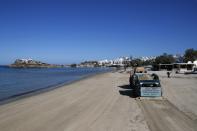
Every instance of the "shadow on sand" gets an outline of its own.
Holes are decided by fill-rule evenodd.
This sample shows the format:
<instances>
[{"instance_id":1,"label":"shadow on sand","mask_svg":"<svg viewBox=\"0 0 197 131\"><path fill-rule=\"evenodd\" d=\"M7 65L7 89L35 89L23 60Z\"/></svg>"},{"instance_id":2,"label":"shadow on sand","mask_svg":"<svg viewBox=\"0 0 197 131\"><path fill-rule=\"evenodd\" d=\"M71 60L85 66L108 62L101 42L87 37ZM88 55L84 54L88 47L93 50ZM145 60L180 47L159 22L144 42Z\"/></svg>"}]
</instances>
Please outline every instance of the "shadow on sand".
<instances>
[{"instance_id":1,"label":"shadow on sand","mask_svg":"<svg viewBox=\"0 0 197 131\"><path fill-rule=\"evenodd\" d=\"M117 87L120 87L118 88L127 89L131 89L133 88L129 85L122 85Z\"/></svg>"},{"instance_id":2,"label":"shadow on sand","mask_svg":"<svg viewBox=\"0 0 197 131\"><path fill-rule=\"evenodd\" d=\"M132 87L129 85L122 85L117 87L119 87L120 88L125 90L119 90L120 95L128 96L132 98L136 98L136 96L134 94Z\"/></svg>"}]
</instances>

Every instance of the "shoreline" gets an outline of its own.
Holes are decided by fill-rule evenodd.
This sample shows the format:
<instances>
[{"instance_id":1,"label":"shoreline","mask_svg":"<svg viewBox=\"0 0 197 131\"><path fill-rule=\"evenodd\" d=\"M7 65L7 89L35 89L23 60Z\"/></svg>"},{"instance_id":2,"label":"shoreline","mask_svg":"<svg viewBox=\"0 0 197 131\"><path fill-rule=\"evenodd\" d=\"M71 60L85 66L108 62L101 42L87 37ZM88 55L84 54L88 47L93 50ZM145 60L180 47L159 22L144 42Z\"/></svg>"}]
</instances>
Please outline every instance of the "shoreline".
<instances>
[{"instance_id":1,"label":"shoreline","mask_svg":"<svg viewBox=\"0 0 197 131\"><path fill-rule=\"evenodd\" d=\"M54 85L49 86L34 90L18 94L7 97L0 100L0 106L3 105L7 104L23 99L37 95L38 95L48 92L55 90L59 88L63 88L62 87L70 85L81 81L87 79L100 75L105 74L112 72L114 72L114 70L109 70L111 71L99 72L94 74L90 74L86 76L82 76L81 78L74 80L68 82L58 83Z\"/></svg>"},{"instance_id":2,"label":"shoreline","mask_svg":"<svg viewBox=\"0 0 197 131\"><path fill-rule=\"evenodd\" d=\"M14 131L19 131L23 130L28 131L38 130L47 131L55 131L53 130L61 131L66 130L70 131L74 130L85 131L89 131L96 130L94 131L105 130L112 130L116 131L123 130L128 130L132 127L139 131L149 131L148 127L142 113L135 100L131 98L120 93L120 91L125 84L128 84L128 74L116 72L111 70L110 72L102 73L97 74L91 77L87 77L71 84L64 86L61 88L56 88L56 90L50 91L37 95L23 99L10 103L0 106L0 128L5 131L16 130ZM9 124L12 123L12 126Z\"/></svg>"}]
</instances>

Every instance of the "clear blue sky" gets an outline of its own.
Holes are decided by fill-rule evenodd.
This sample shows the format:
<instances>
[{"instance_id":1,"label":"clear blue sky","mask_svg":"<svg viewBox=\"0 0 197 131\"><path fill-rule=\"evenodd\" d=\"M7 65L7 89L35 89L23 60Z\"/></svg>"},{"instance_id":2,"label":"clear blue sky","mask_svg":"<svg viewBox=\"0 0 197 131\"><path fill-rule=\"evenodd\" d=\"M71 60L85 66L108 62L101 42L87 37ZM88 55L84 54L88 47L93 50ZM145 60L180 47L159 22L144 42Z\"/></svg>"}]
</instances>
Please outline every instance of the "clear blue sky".
<instances>
[{"instance_id":1,"label":"clear blue sky","mask_svg":"<svg viewBox=\"0 0 197 131\"><path fill-rule=\"evenodd\" d=\"M120 56L127 56L131 55L136 56L148 56L159 55L165 52L174 54L179 53L183 53L186 48L197 48L197 0L66 0L52 0L0 0L0 64L10 64L17 58L31 58L50 63L68 63L79 62L85 60L89 60L110 58L114 58Z\"/></svg>"}]
</instances>

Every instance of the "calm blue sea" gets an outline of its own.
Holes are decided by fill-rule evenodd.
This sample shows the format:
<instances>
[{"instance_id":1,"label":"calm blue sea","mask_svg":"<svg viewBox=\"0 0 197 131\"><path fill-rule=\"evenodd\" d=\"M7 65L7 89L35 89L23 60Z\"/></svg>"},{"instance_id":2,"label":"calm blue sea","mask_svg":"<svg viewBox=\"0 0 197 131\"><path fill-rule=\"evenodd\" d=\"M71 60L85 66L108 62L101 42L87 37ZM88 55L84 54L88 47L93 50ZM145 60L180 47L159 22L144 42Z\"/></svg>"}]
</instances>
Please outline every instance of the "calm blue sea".
<instances>
[{"instance_id":1,"label":"calm blue sea","mask_svg":"<svg viewBox=\"0 0 197 131\"><path fill-rule=\"evenodd\" d=\"M35 69L37 68L26 69L24 68L25 69L20 68L20 69L15 68L11 68L0 66L0 101L2 101L21 96L27 94L40 91L41 90L45 90L58 87L58 86L72 82L83 78L92 75L99 73L110 71L112 69L106 68L49 68L51 69L44 68Z\"/></svg>"}]
</instances>

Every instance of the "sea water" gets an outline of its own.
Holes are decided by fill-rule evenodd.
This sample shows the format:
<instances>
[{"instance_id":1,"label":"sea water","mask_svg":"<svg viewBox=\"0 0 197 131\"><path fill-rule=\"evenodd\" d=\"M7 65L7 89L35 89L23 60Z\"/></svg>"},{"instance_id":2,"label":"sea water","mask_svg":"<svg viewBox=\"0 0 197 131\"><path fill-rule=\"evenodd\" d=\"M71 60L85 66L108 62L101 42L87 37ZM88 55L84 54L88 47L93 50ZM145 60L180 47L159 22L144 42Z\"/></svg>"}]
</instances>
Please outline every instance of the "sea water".
<instances>
[{"instance_id":1,"label":"sea water","mask_svg":"<svg viewBox=\"0 0 197 131\"><path fill-rule=\"evenodd\" d=\"M74 81L79 80L85 77L99 73L106 72L110 71L112 69L106 68L68 68L70 67L64 68L12 68L0 66L0 101L2 101L15 98L15 97L19 97L27 94L45 90L53 88L56 88L62 85L67 84Z\"/></svg>"}]
</instances>

